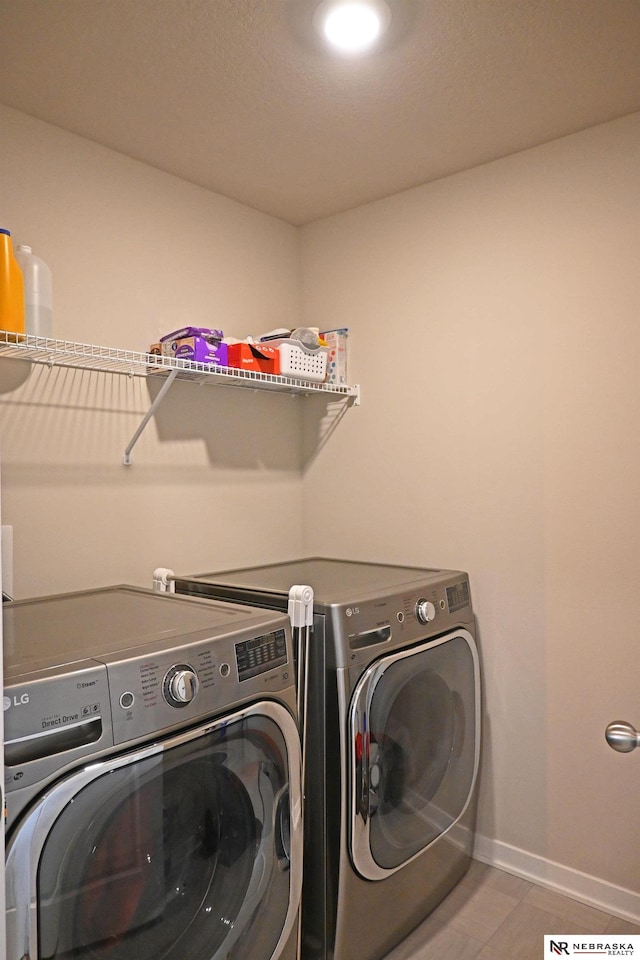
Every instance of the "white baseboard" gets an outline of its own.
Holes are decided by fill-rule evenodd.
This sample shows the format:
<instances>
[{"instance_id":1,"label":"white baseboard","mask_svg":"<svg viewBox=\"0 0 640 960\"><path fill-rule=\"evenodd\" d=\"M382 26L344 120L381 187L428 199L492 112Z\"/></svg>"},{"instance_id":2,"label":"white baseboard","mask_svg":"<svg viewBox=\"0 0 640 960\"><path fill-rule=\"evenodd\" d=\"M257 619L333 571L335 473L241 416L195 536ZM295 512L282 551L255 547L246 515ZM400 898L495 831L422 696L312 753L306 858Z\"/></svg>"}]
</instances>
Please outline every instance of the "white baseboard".
<instances>
[{"instance_id":1,"label":"white baseboard","mask_svg":"<svg viewBox=\"0 0 640 960\"><path fill-rule=\"evenodd\" d=\"M640 925L640 893L623 888L499 841L476 835L473 854L474 858L495 867L620 918Z\"/></svg>"}]
</instances>

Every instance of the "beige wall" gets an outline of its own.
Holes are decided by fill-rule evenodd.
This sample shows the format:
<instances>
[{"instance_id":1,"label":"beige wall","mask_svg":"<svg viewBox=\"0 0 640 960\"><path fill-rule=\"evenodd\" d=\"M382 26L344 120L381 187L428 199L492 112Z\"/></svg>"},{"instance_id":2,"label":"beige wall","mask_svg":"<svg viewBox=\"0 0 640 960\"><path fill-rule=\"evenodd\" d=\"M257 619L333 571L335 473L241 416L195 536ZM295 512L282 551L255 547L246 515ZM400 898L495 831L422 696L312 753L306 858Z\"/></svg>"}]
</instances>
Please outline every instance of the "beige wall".
<instances>
[{"instance_id":1,"label":"beige wall","mask_svg":"<svg viewBox=\"0 0 640 960\"><path fill-rule=\"evenodd\" d=\"M150 403L146 381L119 376L35 367L26 382L19 364L5 360L0 366L0 418L4 522L14 526L14 591L20 597L118 582L150 585L153 570L160 565L193 572L301 552L302 461L300 444L301 406L290 398L177 383L134 450L132 467L122 466L122 453ZM13 241L28 243L51 266L54 278L54 330L56 337L142 351L162 334L185 324L220 327L228 334L243 336L298 322L299 308L299 237L293 227L16 112L0 106L0 219L13 233Z\"/></svg>"},{"instance_id":2,"label":"beige wall","mask_svg":"<svg viewBox=\"0 0 640 960\"><path fill-rule=\"evenodd\" d=\"M640 408L640 115L636 115L307 226L302 232L305 320L312 325L350 327L352 347L351 379L362 384L362 408L351 413L308 470L305 485L306 544L314 551L368 559L469 569L485 667L485 742L480 829L484 854L567 888L640 914L640 831L637 827L640 757L615 755L603 740L608 721L625 717L640 726L639 684L640 462L638 415ZM330 505L330 525L317 506Z\"/></svg>"},{"instance_id":3,"label":"beige wall","mask_svg":"<svg viewBox=\"0 0 640 960\"><path fill-rule=\"evenodd\" d=\"M1 107L0 218L54 268L56 335L141 350L161 332L186 322L219 325L235 336L296 322L351 327L351 380L363 384L363 406L347 413L327 440L327 412L323 404L180 384L136 447L131 469L121 466L122 452L149 402L147 385L121 377L37 368L21 386L16 362L0 364L0 435L3 457L3 521L14 525L16 593L21 596L121 581L145 584L157 564L192 570L274 560L307 550L351 557L464 568L470 571L485 667L485 741L479 852L619 912L640 915L640 832L634 827L640 782L639 757L615 755L603 741L604 726L617 717L640 723L637 676L640 451L638 445L640 114L309 226L301 231Z\"/></svg>"}]
</instances>

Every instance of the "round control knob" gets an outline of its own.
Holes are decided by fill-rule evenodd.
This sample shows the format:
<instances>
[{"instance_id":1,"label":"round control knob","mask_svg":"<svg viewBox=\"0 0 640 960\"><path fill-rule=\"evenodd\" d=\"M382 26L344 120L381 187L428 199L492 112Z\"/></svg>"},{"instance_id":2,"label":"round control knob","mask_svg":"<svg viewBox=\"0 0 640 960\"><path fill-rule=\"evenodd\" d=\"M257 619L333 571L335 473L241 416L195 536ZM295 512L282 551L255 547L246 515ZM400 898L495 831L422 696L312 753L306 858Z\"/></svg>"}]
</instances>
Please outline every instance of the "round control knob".
<instances>
[{"instance_id":1,"label":"round control knob","mask_svg":"<svg viewBox=\"0 0 640 960\"><path fill-rule=\"evenodd\" d=\"M165 676L163 687L164 699L171 705L177 707L185 707L193 701L197 693L199 686L198 676L194 669L188 664L177 664L172 667Z\"/></svg>"},{"instance_id":2,"label":"round control knob","mask_svg":"<svg viewBox=\"0 0 640 960\"><path fill-rule=\"evenodd\" d=\"M416 603L415 611L417 618L421 623L426 624L432 621L436 615L436 610L433 603L421 597Z\"/></svg>"}]
</instances>

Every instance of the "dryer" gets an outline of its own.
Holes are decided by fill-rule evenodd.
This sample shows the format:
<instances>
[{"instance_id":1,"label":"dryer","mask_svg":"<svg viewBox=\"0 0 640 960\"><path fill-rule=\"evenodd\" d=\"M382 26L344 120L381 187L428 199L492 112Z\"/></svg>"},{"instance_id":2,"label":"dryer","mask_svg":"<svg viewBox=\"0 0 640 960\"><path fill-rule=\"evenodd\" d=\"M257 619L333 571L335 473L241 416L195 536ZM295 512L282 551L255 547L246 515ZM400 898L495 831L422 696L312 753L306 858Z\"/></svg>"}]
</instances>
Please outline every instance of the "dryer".
<instances>
[{"instance_id":1,"label":"dryer","mask_svg":"<svg viewBox=\"0 0 640 960\"><path fill-rule=\"evenodd\" d=\"M480 743L480 668L468 575L464 572L355 562L325 558L306 558L296 561L218 573L173 577L177 593L214 597L266 608L285 609L289 587L296 582L314 588L313 636L309 645L308 700L305 727L305 842L302 921L303 960L380 960L420 923L463 876L470 862L475 821Z\"/></svg>"},{"instance_id":2,"label":"dryer","mask_svg":"<svg viewBox=\"0 0 640 960\"><path fill-rule=\"evenodd\" d=\"M119 586L4 604L5 690L7 960L80 960L293 960L297 957L302 868L301 753L297 721L290 623L283 613L159 594L135 587Z\"/></svg>"}]
</instances>

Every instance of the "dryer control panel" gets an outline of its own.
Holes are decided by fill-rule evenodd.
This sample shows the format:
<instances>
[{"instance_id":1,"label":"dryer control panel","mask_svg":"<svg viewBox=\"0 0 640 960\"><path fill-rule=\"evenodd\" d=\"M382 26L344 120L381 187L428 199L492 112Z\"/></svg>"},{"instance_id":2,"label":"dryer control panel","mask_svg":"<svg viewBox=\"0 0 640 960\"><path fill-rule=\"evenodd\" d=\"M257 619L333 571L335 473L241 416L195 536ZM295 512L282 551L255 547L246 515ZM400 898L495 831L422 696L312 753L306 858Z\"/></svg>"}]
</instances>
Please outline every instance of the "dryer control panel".
<instances>
[{"instance_id":1,"label":"dryer control panel","mask_svg":"<svg viewBox=\"0 0 640 960\"><path fill-rule=\"evenodd\" d=\"M450 578L443 577L435 582L415 585L406 591L347 604L337 604L330 609L333 630L335 667L350 667L370 660L372 654L421 641L449 630L453 627L470 623L473 619L468 578L464 575L455 574Z\"/></svg>"}]
</instances>

